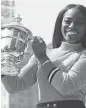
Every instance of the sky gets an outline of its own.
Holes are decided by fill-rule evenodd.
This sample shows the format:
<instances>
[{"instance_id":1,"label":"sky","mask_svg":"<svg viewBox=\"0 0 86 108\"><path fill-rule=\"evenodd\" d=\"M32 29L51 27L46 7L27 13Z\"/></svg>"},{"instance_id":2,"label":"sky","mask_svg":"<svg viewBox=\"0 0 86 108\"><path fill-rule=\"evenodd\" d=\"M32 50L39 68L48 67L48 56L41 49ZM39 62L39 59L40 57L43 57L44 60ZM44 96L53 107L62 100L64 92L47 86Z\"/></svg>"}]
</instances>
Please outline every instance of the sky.
<instances>
[{"instance_id":1,"label":"sky","mask_svg":"<svg viewBox=\"0 0 86 108\"><path fill-rule=\"evenodd\" d=\"M16 9L15 13L17 17L17 14L21 14L19 15L21 16L23 25L32 31L34 37L35 36L39 36L43 38L46 43L47 44L51 43L53 34L55 21L58 14L61 9L62 9L67 5L72 3L73 4L81 4L85 6L86 6L86 0L16 0L16 4L15 11Z\"/></svg>"}]
</instances>

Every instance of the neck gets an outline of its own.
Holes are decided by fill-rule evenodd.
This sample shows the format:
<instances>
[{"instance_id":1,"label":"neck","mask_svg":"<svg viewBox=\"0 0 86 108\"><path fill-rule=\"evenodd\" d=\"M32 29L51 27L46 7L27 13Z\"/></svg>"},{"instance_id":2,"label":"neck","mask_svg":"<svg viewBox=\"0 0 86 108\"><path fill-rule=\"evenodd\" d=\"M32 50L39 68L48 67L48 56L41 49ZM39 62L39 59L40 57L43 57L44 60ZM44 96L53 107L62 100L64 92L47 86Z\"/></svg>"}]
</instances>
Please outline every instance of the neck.
<instances>
[{"instance_id":1,"label":"neck","mask_svg":"<svg viewBox=\"0 0 86 108\"><path fill-rule=\"evenodd\" d=\"M62 45L60 46L62 50L78 50L83 48L81 44L82 43L69 43L64 41L60 44Z\"/></svg>"}]
</instances>

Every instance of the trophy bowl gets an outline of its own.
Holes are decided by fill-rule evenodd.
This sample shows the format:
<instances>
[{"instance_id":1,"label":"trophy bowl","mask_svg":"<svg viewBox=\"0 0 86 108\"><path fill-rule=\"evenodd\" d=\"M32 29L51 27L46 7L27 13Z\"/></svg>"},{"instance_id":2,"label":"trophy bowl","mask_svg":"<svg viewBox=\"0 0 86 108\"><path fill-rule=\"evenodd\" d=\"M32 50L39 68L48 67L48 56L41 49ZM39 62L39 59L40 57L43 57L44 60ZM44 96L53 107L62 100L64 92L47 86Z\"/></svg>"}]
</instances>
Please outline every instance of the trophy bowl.
<instances>
[{"instance_id":1,"label":"trophy bowl","mask_svg":"<svg viewBox=\"0 0 86 108\"><path fill-rule=\"evenodd\" d=\"M27 63L29 58L31 54L32 53L27 53L28 45L28 44L32 38L32 32L28 29L23 26L20 22L21 22L21 18L18 16L19 17L15 18L13 22L9 24L3 25L1 28L1 73L5 75L13 75L11 76L18 74L20 72L21 68L23 68L26 64Z\"/></svg>"}]
</instances>

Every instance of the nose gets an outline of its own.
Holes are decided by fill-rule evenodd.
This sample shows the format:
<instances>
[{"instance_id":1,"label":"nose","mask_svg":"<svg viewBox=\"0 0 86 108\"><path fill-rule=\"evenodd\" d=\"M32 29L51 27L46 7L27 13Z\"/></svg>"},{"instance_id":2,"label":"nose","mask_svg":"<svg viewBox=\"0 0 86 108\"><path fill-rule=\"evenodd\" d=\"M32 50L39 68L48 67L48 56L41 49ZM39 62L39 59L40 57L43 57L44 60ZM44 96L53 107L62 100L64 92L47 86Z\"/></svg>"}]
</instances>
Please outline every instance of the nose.
<instances>
[{"instance_id":1,"label":"nose","mask_svg":"<svg viewBox=\"0 0 86 108\"><path fill-rule=\"evenodd\" d=\"M74 22L71 22L69 26L71 28L73 28L75 26Z\"/></svg>"}]
</instances>

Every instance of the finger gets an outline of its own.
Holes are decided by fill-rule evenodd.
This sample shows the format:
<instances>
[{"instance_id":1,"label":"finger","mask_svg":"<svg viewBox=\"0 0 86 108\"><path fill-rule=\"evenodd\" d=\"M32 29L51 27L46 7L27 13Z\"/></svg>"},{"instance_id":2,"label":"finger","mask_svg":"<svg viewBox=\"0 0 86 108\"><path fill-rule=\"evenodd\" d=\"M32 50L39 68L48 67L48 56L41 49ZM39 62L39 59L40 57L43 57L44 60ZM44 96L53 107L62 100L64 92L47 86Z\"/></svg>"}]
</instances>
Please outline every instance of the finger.
<instances>
[{"instance_id":1,"label":"finger","mask_svg":"<svg viewBox=\"0 0 86 108\"><path fill-rule=\"evenodd\" d=\"M37 38L38 37L34 36L31 40L32 43L37 41L36 37Z\"/></svg>"},{"instance_id":2,"label":"finger","mask_svg":"<svg viewBox=\"0 0 86 108\"><path fill-rule=\"evenodd\" d=\"M43 41L44 43L43 38L39 37L36 38L38 39L40 43L43 43Z\"/></svg>"},{"instance_id":3,"label":"finger","mask_svg":"<svg viewBox=\"0 0 86 108\"><path fill-rule=\"evenodd\" d=\"M38 41L38 37L36 36L34 36L33 39L34 42L37 42Z\"/></svg>"},{"instance_id":4,"label":"finger","mask_svg":"<svg viewBox=\"0 0 86 108\"><path fill-rule=\"evenodd\" d=\"M44 39L38 36L34 36L32 40L30 41L33 43L44 43L42 42L46 43L42 40Z\"/></svg>"},{"instance_id":5,"label":"finger","mask_svg":"<svg viewBox=\"0 0 86 108\"><path fill-rule=\"evenodd\" d=\"M34 37L32 37L30 41L31 41L31 44L34 40Z\"/></svg>"},{"instance_id":6,"label":"finger","mask_svg":"<svg viewBox=\"0 0 86 108\"><path fill-rule=\"evenodd\" d=\"M43 41L43 39L41 37L37 36L34 37L34 42L42 43Z\"/></svg>"}]
</instances>

